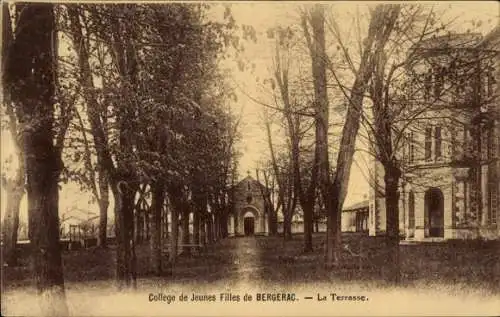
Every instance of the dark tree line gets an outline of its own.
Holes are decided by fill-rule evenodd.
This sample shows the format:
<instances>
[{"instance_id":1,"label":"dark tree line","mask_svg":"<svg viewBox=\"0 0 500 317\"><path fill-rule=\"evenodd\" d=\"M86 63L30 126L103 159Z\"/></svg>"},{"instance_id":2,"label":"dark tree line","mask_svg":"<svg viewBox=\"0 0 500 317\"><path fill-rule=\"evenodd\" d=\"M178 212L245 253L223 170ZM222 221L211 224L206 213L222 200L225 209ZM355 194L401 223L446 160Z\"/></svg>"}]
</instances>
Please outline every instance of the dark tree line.
<instances>
[{"instance_id":1,"label":"dark tree line","mask_svg":"<svg viewBox=\"0 0 500 317\"><path fill-rule=\"evenodd\" d=\"M183 228L182 249L187 252L192 233L192 245L201 247L227 236L227 220L230 203L228 189L236 172L236 153L237 123L227 107L229 102L234 102L234 95L226 82L218 62L233 44L234 22L227 8L224 22L212 22L206 18L210 6L199 4L141 5L133 4L107 5L89 5L17 4L3 7L3 63L5 107L20 162L15 180L7 179L11 204L6 222L11 228L6 233L8 262L14 264L19 205L26 183L29 211L29 234L35 281L43 300L43 312L52 315L67 315L59 234L59 184L75 180L96 199L100 210L99 243L102 248L106 246L107 213L110 190L113 198L116 241L116 276L119 288L135 287L137 275L136 244L140 206L146 207L146 223L150 231L151 271L159 275L174 264L179 250L178 240L179 228ZM165 262L163 254L167 233L170 241L169 258ZM190 215L194 217L193 230L189 232Z\"/></svg>"}]
</instances>

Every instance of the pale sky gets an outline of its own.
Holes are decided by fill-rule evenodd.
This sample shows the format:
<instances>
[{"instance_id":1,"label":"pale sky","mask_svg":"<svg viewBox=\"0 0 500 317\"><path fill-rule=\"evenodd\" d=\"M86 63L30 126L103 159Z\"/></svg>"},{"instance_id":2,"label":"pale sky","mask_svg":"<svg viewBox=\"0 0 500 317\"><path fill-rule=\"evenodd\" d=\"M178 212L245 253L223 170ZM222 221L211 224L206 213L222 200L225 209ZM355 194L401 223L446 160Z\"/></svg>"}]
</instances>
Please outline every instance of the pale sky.
<instances>
[{"instance_id":1,"label":"pale sky","mask_svg":"<svg viewBox=\"0 0 500 317\"><path fill-rule=\"evenodd\" d=\"M233 67L233 84L239 88L237 92L238 102L232 106L233 113L243 113L242 140L238 146L243 154L239 166L240 178L246 176L246 171L250 170L254 176L259 161L266 157L268 152L264 127L260 118L264 107L256 103L245 95L249 95L258 100L267 101L269 96L257 87L256 79L261 80L270 77L268 70L271 65L271 44L266 36L267 29L279 25L285 26L297 21L298 10L304 3L296 2L283 2L255 2L233 3L232 10L237 25L252 25L257 33L258 39L257 43L245 42L245 58L255 64L255 69L253 73L239 71ZM493 28L498 23L499 7L496 1L480 1L478 2L425 2L426 5L436 4L437 11L444 11L448 17L459 17L455 30L459 32L464 32L470 29L474 32L480 32L484 34ZM369 158L357 154L352 169L351 179L345 204L349 205L360 201L369 192L369 187L363 175L367 175L366 162ZM74 206L84 209L97 210L96 206L88 205L89 193L80 193L77 186L65 186L60 195L60 215L67 209ZM366 11L368 3L358 2L335 2L335 14L342 23L342 28L350 29L352 23L350 19L357 10ZM9 165L5 163L11 152L10 135L2 130L1 141L1 149L2 171ZM2 214L5 207L5 193L2 188L0 198ZM21 218L26 220L26 199L21 206ZM481 20L481 24L473 26L472 20ZM112 205L109 209L110 217L112 214ZM274 136L279 141L279 135Z\"/></svg>"}]
</instances>

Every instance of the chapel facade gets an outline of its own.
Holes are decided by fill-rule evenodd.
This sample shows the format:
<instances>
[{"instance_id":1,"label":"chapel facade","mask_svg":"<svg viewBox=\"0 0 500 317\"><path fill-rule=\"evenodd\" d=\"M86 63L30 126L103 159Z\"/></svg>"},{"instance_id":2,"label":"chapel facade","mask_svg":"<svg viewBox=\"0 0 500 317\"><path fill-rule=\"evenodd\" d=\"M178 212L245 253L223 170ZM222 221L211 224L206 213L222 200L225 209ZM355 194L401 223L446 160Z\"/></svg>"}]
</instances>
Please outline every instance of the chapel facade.
<instances>
[{"instance_id":1,"label":"chapel facade","mask_svg":"<svg viewBox=\"0 0 500 317\"><path fill-rule=\"evenodd\" d=\"M263 185L249 175L235 185L232 189L233 204L232 211L229 217L228 226L229 234L237 236L268 235L268 216L265 209L264 190L264 185Z\"/></svg>"}]
</instances>

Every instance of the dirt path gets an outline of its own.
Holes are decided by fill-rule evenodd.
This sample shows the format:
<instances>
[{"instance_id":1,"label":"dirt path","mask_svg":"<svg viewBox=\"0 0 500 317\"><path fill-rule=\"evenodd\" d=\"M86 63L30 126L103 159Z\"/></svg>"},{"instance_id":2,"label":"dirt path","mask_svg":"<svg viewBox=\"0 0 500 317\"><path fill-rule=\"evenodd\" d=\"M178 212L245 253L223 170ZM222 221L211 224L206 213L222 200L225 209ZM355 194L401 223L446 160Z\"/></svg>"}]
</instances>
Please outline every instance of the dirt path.
<instances>
[{"instance_id":1,"label":"dirt path","mask_svg":"<svg viewBox=\"0 0 500 317\"><path fill-rule=\"evenodd\" d=\"M233 245L232 254L234 261L234 263L237 268L237 275L240 283L247 283L253 281L257 278L259 278L256 273L259 271L260 261L260 251L258 248L257 241L255 237L244 237L240 238L234 238Z\"/></svg>"}]
</instances>

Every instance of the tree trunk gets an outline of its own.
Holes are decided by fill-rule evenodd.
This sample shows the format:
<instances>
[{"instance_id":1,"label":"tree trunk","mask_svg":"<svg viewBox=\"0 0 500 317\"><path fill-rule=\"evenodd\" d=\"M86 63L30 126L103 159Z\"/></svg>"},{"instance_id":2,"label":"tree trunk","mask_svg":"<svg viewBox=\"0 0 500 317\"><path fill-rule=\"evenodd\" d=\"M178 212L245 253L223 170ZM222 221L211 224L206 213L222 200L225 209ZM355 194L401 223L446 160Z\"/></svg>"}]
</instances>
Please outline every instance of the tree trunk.
<instances>
[{"instance_id":1,"label":"tree trunk","mask_svg":"<svg viewBox=\"0 0 500 317\"><path fill-rule=\"evenodd\" d=\"M215 219L214 217L215 223L215 242L217 242L222 239L223 232L221 231L223 230L222 225L222 210L219 210L215 215Z\"/></svg>"},{"instance_id":2,"label":"tree trunk","mask_svg":"<svg viewBox=\"0 0 500 317\"><path fill-rule=\"evenodd\" d=\"M277 211L276 209L273 213L273 218L272 222L273 226L272 225L273 230L273 234L276 235L278 234L278 220Z\"/></svg>"},{"instance_id":3,"label":"tree trunk","mask_svg":"<svg viewBox=\"0 0 500 317\"><path fill-rule=\"evenodd\" d=\"M135 248L133 231L134 225L134 201L136 191L129 186L126 182L120 180L116 185L112 186L115 204L115 232L117 244L116 259L116 269L118 288L121 289L135 287L136 277Z\"/></svg>"},{"instance_id":4,"label":"tree trunk","mask_svg":"<svg viewBox=\"0 0 500 317\"><path fill-rule=\"evenodd\" d=\"M93 81L93 77L89 60L89 44L83 34L80 16L81 14L77 6L68 6L67 9L70 22L70 28L75 51L78 52L79 82L83 89L83 93L87 106L87 114L91 128L97 155L101 166L106 170L106 175L111 185L115 203L115 228L117 243L117 280L119 288L135 286L136 282L136 267L134 233L134 204L135 192L125 180L129 181L131 177L123 177L121 173L130 169L123 161L119 161L116 169L114 164L107 140L106 131L103 127L100 115L100 105ZM130 101L134 98L128 98L135 87L137 71L134 67L135 60L128 54L132 50L130 42L125 46L116 44L115 48L122 48L115 51L116 62L121 76L129 78L131 83L122 86L123 101ZM127 107L117 107L122 111L119 111L116 119L118 128L119 151L123 153L131 153L133 148L128 131L134 128L131 124L131 118L134 118L134 111ZM125 33L120 30L119 22L115 19L112 24L112 31L115 35ZM126 63L121 63L126 60Z\"/></svg>"},{"instance_id":5,"label":"tree trunk","mask_svg":"<svg viewBox=\"0 0 500 317\"><path fill-rule=\"evenodd\" d=\"M108 182L105 175L103 175L103 168L99 174L100 197L99 206L100 211L99 226L99 233L98 244L100 247L107 248L107 215L109 204L109 189Z\"/></svg>"},{"instance_id":6,"label":"tree trunk","mask_svg":"<svg viewBox=\"0 0 500 317\"><path fill-rule=\"evenodd\" d=\"M167 188L170 202L172 207L171 210L171 229L170 242L169 261L170 269L175 262L176 262L178 253L179 225L179 214L181 213L183 206L183 193L181 187L175 184L170 184Z\"/></svg>"},{"instance_id":7,"label":"tree trunk","mask_svg":"<svg viewBox=\"0 0 500 317\"><path fill-rule=\"evenodd\" d=\"M217 242L220 238L221 233L220 220L220 212L215 212L213 218L213 234L214 232L213 238L213 242Z\"/></svg>"},{"instance_id":8,"label":"tree trunk","mask_svg":"<svg viewBox=\"0 0 500 317\"><path fill-rule=\"evenodd\" d=\"M303 206L304 218L304 252L312 252L313 250L312 236L313 230L313 213L314 209L313 206L309 205L310 206Z\"/></svg>"},{"instance_id":9,"label":"tree trunk","mask_svg":"<svg viewBox=\"0 0 500 317\"><path fill-rule=\"evenodd\" d=\"M283 227L283 236L285 241L288 241L292 239L292 231L291 227L292 223L292 219L291 212L287 212L284 216Z\"/></svg>"},{"instance_id":10,"label":"tree trunk","mask_svg":"<svg viewBox=\"0 0 500 317\"><path fill-rule=\"evenodd\" d=\"M55 19L52 4L16 4L16 10L22 11L17 23L15 40L9 48L6 66L7 83L10 85L12 101L17 105L20 116L20 122L23 126L23 144L26 165L29 229L34 278L38 292L43 315L68 315L68 309L66 304L60 245L59 240L60 236L58 202L59 197L58 184L62 163L60 153L54 144L54 124L55 68L56 52Z\"/></svg>"},{"instance_id":11,"label":"tree trunk","mask_svg":"<svg viewBox=\"0 0 500 317\"><path fill-rule=\"evenodd\" d=\"M172 216L172 220L171 229L172 231L170 243L170 252L169 256L170 264L172 265L176 262L177 258L178 250L179 226L179 211L178 206L174 206L171 212Z\"/></svg>"},{"instance_id":12,"label":"tree trunk","mask_svg":"<svg viewBox=\"0 0 500 317\"><path fill-rule=\"evenodd\" d=\"M272 208L271 208L269 216L269 229L270 235L275 236L277 235L278 228L277 219L277 213L279 208L276 209Z\"/></svg>"},{"instance_id":13,"label":"tree trunk","mask_svg":"<svg viewBox=\"0 0 500 317\"><path fill-rule=\"evenodd\" d=\"M193 243L196 245L204 246L206 242L206 223L207 205L207 201L204 196L205 194L201 192L197 192L193 194L194 198L193 199L195 206L194 216L193 223ZM195 251L196 249L199 247L195 247Z\"/></svg>"},{"instance_id":14,"label":"tree trunk","mask_svg":"<svg viewBox=\"0 0 500 317\"><path fill-rule=\"evenodd\" d=\"M182 249L182 253L187 254L191 253L190 252L190 248L191 247L187 246L190 242L190 238L189 221L190 212L189 208L185 208L182 212L182 220L181 218L182 224L181 222L182 230L182 236L181 240L183 245Z\"/></svg>"},{"instance_id":15,"label":"tree trunk","mask_svg":"<svg viewBox=\"0 0 500 317\"><path fill-rule=\"evenodd\" d=\"M341 235L341 219L342 207L346 196L349 183L350 171L356 144L356 137L359 129L361 114L363 110L363 101L368 82L372 76L375 64L376 56L382 54L385 46L393 29L401 9L401 5L377 5L372 14L367 37L364 42L364 47L362 57L350 95L348 108L339 149L335 177L329 189L329 193L323 196L325 200L330 200L327 209L328 224L327 237L332 241L327 241L327 248L336 248L327 250L326 266L338 265L338 256L340 241L335 241L330 239L340 239Z\"/></svg>"},{"instance_id":16,"label":"tree trunk","mask_svg":"<svg viewBox=\"0 0 500 317\"><path fill-rule=\"evenodd\" d=\"M143 236L143 240L149 241L151 237L151 228L150 217L150 213L148 208L141 208L142 219L143 221L141 227L142 232L143 230L142 238Z\"/></svg>"},{"instance_id":17,"label":"tree trunk","mask_svg":"<svg viewBox=\"0 0 500 317\"><path fill-rule=\"evenodd\" d=\"M134 217L135 218L134 222L135 228L134 239L136 243L136 244L140 244L142 242L144 233L144 224L143 217L144 213L143 212L140 208L135 210Z\"/></svg>"},{"instance_id":18,"label":"tree trunk","mask_svg":"<svg viewBox=\"0 0 500 317\"><path fill-rule=\"evenodd\" d=\"M394 153L392 128L394 123L389 95L389 87L394 68L390 70L386 79L385 68L387 64L387 58L384 51L379 51L374 54L373 59L375 64L370 91L373 103L372 111L373 111L375 138L375 150L377 158L382 164L384 168L385 198L386 220L386 246L389 253L387 257L388 265L385 266L385 274L387 279L392 283L398 284L400 280L399 245L399 193L398 186L401 173Z\"/></svg>"},{"instance_id":19,"label":"tree trunk","mask_svg":"<svg viewBox=\"0 0 500 317\"><path fill-rule=\"evenodd\" d=\"M207 236L207 223L206 214L205 216L204 214L200 216L199 237L200 235L200 244L202 248L205 247L205 246L207 242L206 240Z\"/></svg>"},{"instance_id":20,"label":"tree trunk","mask_svg":"<svg viewBox=\"0 0 500 317\"><path fill-rule=\"evenodd\" d=\"M240 235L239 228L239 216L237 211L234 211L233 214L233 219L234 235L236 236Z\"/></svg>"},{"instance_id":21,"label":"tree trunk","mask_svg":"<svg viewBox=\"0 0 500 317\"><path fill-rule=\"evenodd\" d=\"M274 236L275 235L273 225L273 213L272 206L269 210L268 215L268 233L270 236Z\"/></svg>"},{"instance_id":22,"label":"tree trunk","mask_svg":"<svg viewBox=\"0 0 500 317\"><path fill-rule=\"evenodd\" d=\"M2 184L7 194L7 204L4 217L3 228L4 237L3 258L4 262L11 266L17 265L17 259L16 248L18 236L19 222L19 212L20 204L24 195L25 175L25 164L24 160L22 134L20 139L18 136L18 118L12 102L10 85L10 80L8 72L8 64L10 51L13 43L12 23L8 3L2 5L3 12L2 31L2 54L3 58L2 62L3 96L3 101L9 122L8 127L14 147L18 164L16 175L14 180L8 180L2 177Z\"/></svg>"},{"instance_id":23,"label":"tree trunk","mask_svg":"<svg viewBox=\"0 0 500 317\"><path fill-rule=\"evenodd\" d=\"M226 218L225 211L226 210L222 209L221 210L217 217L218 217L216 223L217 223L218 231L218 236L217 241L218 241L226 237L225 229L224 226L225 223L227 228L227 222Z\"/></svg>"},{"instance_id":24,"label":"tree trunk","mask_svg":"<svg viewBox=\"0 0 500 317\"><path fill-rule=\"evenodd\" d=\"M198 205L195 209L193 216L193 243L194 245L199 245L200 243L200 222L201 224L200 217L200 211L198 207ZM196 246L192 249L196 251L197 251L197 246Z\"/></svg>"},{"instance_id":25,"label":"tree trunk","mask_svg":"<svg viewBox=\"0 0 500 317\"><path fill-rule=\"evenodd\" d=\"M214 241L214 225L213 218L212 214L208 214L206 223L207 225L207 242L208 244L212 244Z\"/></svg>"},{"instance_id":26,"label":"tree trunk","mask_svg":"<svg viewBox=\"0 0 500 317\"><path fill-rule=\"evenodd\" d=\"M109 202L100 201L99 204L100 217L99 220L99 231L98 242L98 246L105 248L107 247L107 214L108 210Z\"/></svg>"},{"instance_id":27,"label":"tree trunk","mask_svg":"<svg viewBox=\"0 0 500 317\"><path fill-rule=\"evenodd\" d=\"M331 268L335 263L339 263L336 260L337 253L336 252L336 220L337 216L335 212L331 206L332 204L330 197L328 197L330 191L328 190L329 186L328 186L325 193L322 187L322 194L324 202L324 206L327 214L326 221L326 227L325 254L325 264L326 268ZM332 192L335 193L335 191Z\"/></svg>"},{"instance_id":28,"label":"tree trunk","mask_svg":"<svg viewBox=\"0 0 500 317\"><path fill-rule=\"evenodd\" d=\"M16 249L18 237L19 221L19 211L21 202L24 195L24 169L23 167L21 175L23 175L21 183L15 182L7 185L7 203L3 225L4 240L3 253L3 262L10 266L17 266L17 254Z\"/></svg>"},{"instance_id":29,"label":"tree trunk","mask_svg":"<svg viewBox=\"0 0 500 317\"><path fill-rule=\"evenodd\" d=\"M107 143L105 133L101 123L101 118L97 108L99 104L96 92L94 88L92 73L89 60L88 45L83 38L82 26L79 19L80 13L77 6L68 6L68 14L70 22L69 26L72 34L72 42L78 54L79 78L79 83L83 89L83 95L87 105L87 113L91 126L92 134L97 155L97 159L99 168L99 184L101 195L101 200L99 203L100 213L99 236L99 245L106 246L107 218L107 209L109 205L109 196L110 172L114 167L110 154L106 147Z\"/></svg>"},{"instance_id":30,"label":"tree trunk","mask_svg":"<svg viewBox=\"0 0 500 317\"><path fill-rule=\"evenodd\" d=\"M164 205L163 208L163 214L162 216L164 229L163 227L163 238L167 240L169 239L169 224L168 219L169 209L168 205Z\"/></svg>"},{"instance_id":31,"label":"tree trunk","mask_svg":"<svg viewBox=\"0 0 500 317\"><path fill-rule=\"evenodd\" d=\"M385 166L385 173L384 177L385 185L386 222L386 233L388 253L389 255L387 259L388 263L386 273L387 280L395 284L399 284L401 276L400 264L399 239L399 195L398 184L401 173L397 167L389 166Z\"/></svg>"},{"instance_id":32,"label":"tree trunk","mask_svg":"<svg viewBox=\"0 0 500 317\"><path fill-rule=\"evenodd\" d=\"M338 190L333 189L333 190L328 191L332 198L326 197L325 202L325 207L327 211L329 211L327 219L326 249L326 267L330 268L335 265L339 265L339 252L341 244L341 227L340 229L341 221L341 215L339 211L336 207L338 200Z\"/></svg>"},{"instance_id":33,"label":"tree trunk","mask_svg":"<svg viewBox=\"0 0 500 317\"><path fill-rule=\"evenodd\" d=\"M164 184L160 181L151 184L152 200L151 205L152 213L151 232L152 230L150 242L151 250L151 267L154 274L158 276L162 274L162 215L162 208L165 198L165 191Z\"/></svg>"},{"instance_id":34,"label":"tree trunk","mask_svg":"<svg viewBox=\"0 0 500 317\"><path fill-rule=\"evenodd\" d=\"M229 234L228 225L228 221L229 219L228 214L227 207L224 207L224 210L222 215L221 224L220 222L221 230L221 238L227 238Z\"/></svg>"},{"instance_id":35,"label":"tree trunk","mask_svg":"<svg viewBox=\"0 0 500 317\"><path fill-rule=\"evenodd\" d=\"M31 136L25 135L27 154L35 154L37 158L27 160L28 188L28 202L30 218L31 245L36 285L42 300L41 305L43 314L66 316L68 312L65 300L64 281L59 236L58 199L59 199L58 178L55 165L56 160L47 159L47 155L41 154L47 152L45 148L33 151L27 150L37 146L30 143ZM46 155L45 162L39 159ZM44 179L37 179L37 174Z\"/></svg>"},{"instance_id":36,"label":"tree trunk","mask_svg":"<svg viewBox=\"0 0 500 317\"><path fill-rule=\"evenodd\" d=\"M326 57L324 19L325 21L323 4L316 4L311 11L310 16L310 22L312 30L312 37L307 30L307 20L304 16L302 21L304 32L311 56L311 63L313 79L315 110L315 158L313 168L318 171L311 176L315 181L317 176L320 181L320 189L324 197L328 197L330 182L330 172L328 151L329 104L327 90L326 67ZM309 248L309 240L312 240L314 201L316 190L315 183L313 188L309 189L307 200L312 200L308 203L302 203L306 207L304 211L305 246L306 252ZM327 233L327 249L331 244L331 239L332 235ZM327 250L327 260L329 258ZM310 248L312 251L312 244Z\"/></svg>"},{"instance_id":37,"label":"tree trunk","mask_svg":"<svg viewBox=\"0 0 500 317\"><path fill-rule=\"evenodd\" d=\"M285 202L285 187L284 182L279 175L280 175L278 166L275 154L272 139L272 135L270 127L270 123L267 119L265 122L266 128L267 143L269 148L272 163L272 167L278 186L278 197L282 204L282 209L284 218L283 227L283 236L286 241L287 239L286 232L285 228L286 228L285 221L287 209ZM278 231L277 212L279 208L274 210L273 219L274 223L272 227L274 234L277 235ZM235 226L235 234L237 227ZM235 213L235 220L237 215ZM238 224L235 221L235 225ZM290 235L291 237L291 230Z\"/></svg>"}]
</instances>

